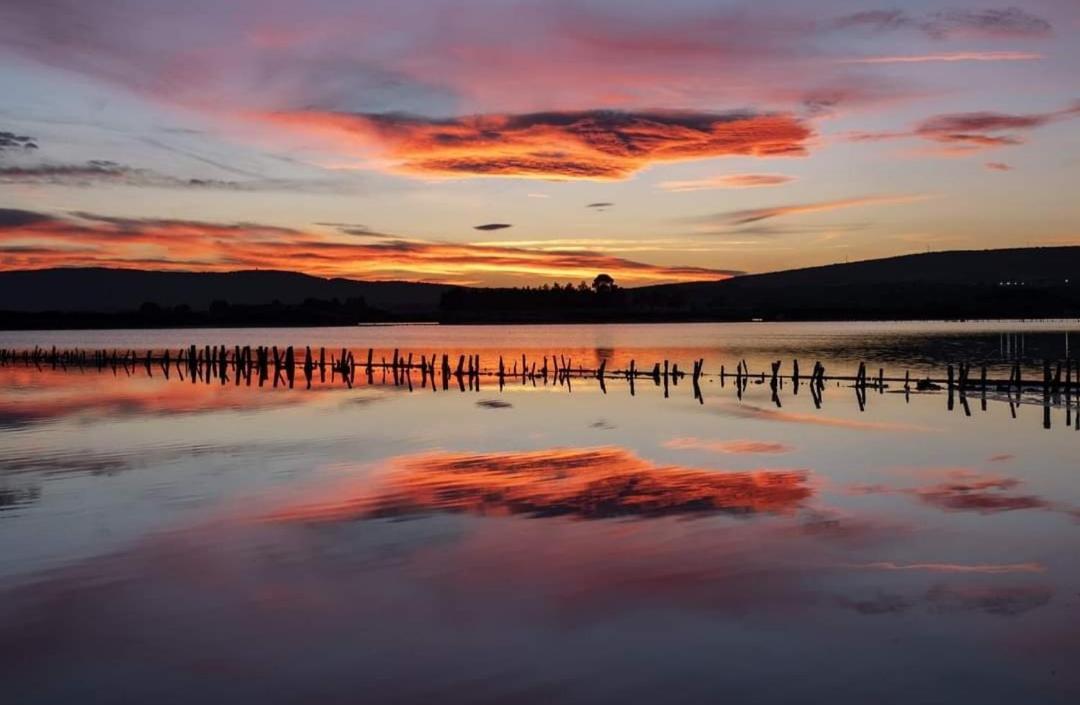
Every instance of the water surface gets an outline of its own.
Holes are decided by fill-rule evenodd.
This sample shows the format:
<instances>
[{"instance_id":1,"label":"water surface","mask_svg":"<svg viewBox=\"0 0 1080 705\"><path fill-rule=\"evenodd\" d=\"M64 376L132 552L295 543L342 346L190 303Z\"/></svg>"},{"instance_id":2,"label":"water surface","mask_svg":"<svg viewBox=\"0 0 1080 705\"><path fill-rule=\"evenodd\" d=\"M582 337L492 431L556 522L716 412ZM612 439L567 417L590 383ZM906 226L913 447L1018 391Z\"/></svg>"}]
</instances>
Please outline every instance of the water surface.
<instances>
[{"instance_id":1,"label":"water surface","mask_svg":"<svg viewBox=\"0 0 1080 705\"><path fill-rule=\"evenodd\" d=\"M946 394L871 390L862 403L846 384L826 384L819 408L808 388L750 383L739 398L730 380L705 379L699 402L685 379L669 390L640 379L632 397L625 381L509 382L501 389L490 377L466 392L359 378L352 389L329 377L311 388L165 379L159 369L38 369L19 365L0 368L0 670L10 702L688 702L1069 702L1080 696L1075 664L1080 653L1080 486L1076 478L1076 398L1056 399L1046 413L1035 395L1011 403L997 390L949 404ZM499 355L571 354L587 366L594 360L706 361L706 371L791 358L925 371L957 358L1006 368L1005 335L1024 333L1025 365L1063 354L1068 324L1007 324L880 326L646 326L507 328L489 327L3 334L0 347L55 344L143 349L189 344L287 344L414 352L477 351L489 367Z\"/></svg>"}]
</instances>

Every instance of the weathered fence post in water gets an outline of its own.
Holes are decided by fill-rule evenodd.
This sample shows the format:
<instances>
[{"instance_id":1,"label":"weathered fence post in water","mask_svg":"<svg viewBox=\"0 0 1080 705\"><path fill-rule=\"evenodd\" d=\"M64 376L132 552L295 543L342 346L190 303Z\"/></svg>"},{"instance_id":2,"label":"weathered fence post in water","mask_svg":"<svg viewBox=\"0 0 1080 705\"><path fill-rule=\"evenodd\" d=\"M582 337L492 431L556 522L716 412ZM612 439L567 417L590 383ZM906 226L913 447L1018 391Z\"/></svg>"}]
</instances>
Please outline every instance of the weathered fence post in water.
<instances>
[{"instance_id":1,"label":"weathered fence post in water","mask_svg":"<svg viewBox=\"0 0 1080 705\"><path fill-rule=\"evenodd\" d=\"M779 408L782 406L779 394L780 381L779 372L782 362L780 361L776 361L771 364L772 373L770 382L771 394L771 398L774 404Z\"/></svg>"},{"instance_id":2,"label":"weathered fence post in water","mask_svg":"<svg viewBox=\"0 0 1080 705\"><path fill-rule=\"evenodd\" d=\"M287 347L284 360L286 377L289 387L293 389L295 380L295 360L294 349L291 345Z\"/></svg>"}]
</instances>

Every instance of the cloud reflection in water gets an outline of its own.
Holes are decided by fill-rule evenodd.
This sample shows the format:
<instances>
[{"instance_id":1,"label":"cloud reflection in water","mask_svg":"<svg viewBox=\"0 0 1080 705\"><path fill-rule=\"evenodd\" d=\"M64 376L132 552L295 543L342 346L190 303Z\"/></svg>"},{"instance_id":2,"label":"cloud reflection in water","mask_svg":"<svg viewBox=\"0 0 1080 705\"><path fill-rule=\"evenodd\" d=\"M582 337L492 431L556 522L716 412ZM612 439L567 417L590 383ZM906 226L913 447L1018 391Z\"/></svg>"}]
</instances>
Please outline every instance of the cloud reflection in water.
<instances>
[{"instance_id":1,"label":"cloud reflection in water","mask_svg":"<svg viewBox=\"0 0 1080 705\"><path fill-rule=\"evenodd\" d=\"M723 472L653 464L619 448L561 449L514 453L430 453L395 459L382 484L372 491L366 488L356 495L337 487L321 498L293 505L273 514L273 518L312 521L327 521L368 517L391 517L437 512L465 512L482 515L568 516L581 519L660 516L720 512L737 514L792 511L813 494L806 470L761 470L749 472Z\"/></svg>"}]
</instances>

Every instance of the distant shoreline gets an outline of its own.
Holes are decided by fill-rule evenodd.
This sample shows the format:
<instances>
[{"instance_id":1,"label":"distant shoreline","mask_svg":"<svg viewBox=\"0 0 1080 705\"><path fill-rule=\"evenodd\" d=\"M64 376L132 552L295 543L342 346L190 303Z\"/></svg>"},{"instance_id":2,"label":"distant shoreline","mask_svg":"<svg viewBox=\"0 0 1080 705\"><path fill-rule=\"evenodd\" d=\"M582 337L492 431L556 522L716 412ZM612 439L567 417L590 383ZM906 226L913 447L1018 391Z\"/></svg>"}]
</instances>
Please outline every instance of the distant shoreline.
<instances>
[{"instance_id":1,"label":"distant shoreline","mask_svg":"<svg viewBox=\"0 0 1080 705\"><path fill-rule=\"evenodd\" d=\"M601 273L590 283L520 287L478 287L318 278L303 273L261 270L226 273L172 272L88 268L0 272L0 330L97 330L101 329L298 327L400 324L483 325L729 323L763 321L797 322L1080 319L1080 246L1064 247L927 253L743 276L722 280L625 288Z\"/></svg>"},{"instance_id":2,"label":"distant shoreline","mask_svg":"<svg viewBox=\"0 0 1080 705\"><path fill-rule=\"evenodd\" d=\"M23 327L11 327L0 325L0 333L24 333L58 331L67 332L121 330L127 331L224 330L331 328L339 329L407 327L439 327L450 328L480 326L564 326L650 325L676 325L737 324L769 326L791 324L879 324L892 323L915 324L973 324L984 323L1049 324L1055 323L1080 325L1080 316L1012 317L1001 317L935 318L853 318L756 320L738 319L677 319L547 320L457 320L451 321L415 320L344 323L306 322L254 322L247 324L140 325L51 326L47 325L34 325Z\"/></svg>"}]
</instances>

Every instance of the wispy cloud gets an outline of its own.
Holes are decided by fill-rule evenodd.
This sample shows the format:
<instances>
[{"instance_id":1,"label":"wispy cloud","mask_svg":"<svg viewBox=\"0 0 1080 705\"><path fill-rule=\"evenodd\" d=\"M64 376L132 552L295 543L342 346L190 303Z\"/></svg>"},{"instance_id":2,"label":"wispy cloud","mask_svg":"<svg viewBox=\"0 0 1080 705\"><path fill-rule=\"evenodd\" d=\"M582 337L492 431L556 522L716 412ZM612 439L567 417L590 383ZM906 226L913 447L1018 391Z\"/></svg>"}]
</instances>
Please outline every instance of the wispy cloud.
<instances>
[{"instance_id":1,"label":"wispy cloud","mask_svg":"<svg viewBox=\"0 0 1080 705\"><path fill-rule=\"evenodd\" d=\"M656 186L663 190L671 192L687 192L720 189L740 189L778 186L794 181L795 177L780 174L758 173L742 173L718 176L694 180L678 180L661 182Z\"/></svg>"},{"instance_id":2,"label":"wispy cloud","mask_svg":"<svg viewBox=\"0 0 1080 705\"><path fill-rule=\"evenodd\" d=\"M663 444L664 448L680 450L697 450L721 454L782 454L791 452L793 447L785 443L739 439L740 440L714 440L695 437L680 437L667 440Z\"/></svg>"},{"instance_id":3,"label":"wispy cloud","mask_svg":"<svg viewBox=\"0 0 1080 705\"><path fill-rule=\"evenodd\" d=\"M104 266L156 269L222 271L253 268L296 270L318 275L456 282L483 280L528 282L589 279L602 270L629 284L721 279L734 272L690 266L684 267L645 263L593 251L535 250L518 247L402 239L385 236L343 239L305 231L253 223L215 223L182 220L117 218L85 213L62 217L22 210L0 209L0 269L39 268L57 266Z\"/></svg>"},{"instance_id":4,"label":"wispy cloud","mask_svg":"<svg viewBox=\"0 0 1080 705\"><path fill-rule=\"evenodd\" d=\"M400 110L445 115L450 111L497 112L668 105L702 109L727 101L739 105L781 105L789 109L815 102L822 93L847 103L871 103L905 94L906 88L901 82L865 82L841 69L824 76L816 59L823 58L822 39L834 26L820 21L820 7L705 4L680 0L660 6L639 4L629 13L622 4L573 0L517 3L477 0L465 14L455 0L376 0L344 6L340 0L310 0L302 5L279 3L269 10L261 0L232 0L227 7L213 0L189 0L186 13L169 13L155 3L98 0L91 6L78 0L13 0L3 4L0 39L5 48L37 62L94 77L142 95L210 112L309 109L365 113Z\"/></svg>"},{"instance_id":5,"label":"wispy cloud","mask_svg":"<svg viewBox=\"0 0 1080 705\"><path fill-rule=\"evenodd\" d=\"M0 151L25 151L34 150L39 147L33 137L18 134L6 131L0 131Z\"/></svg>"},{"instance_id":6,"label":"wispy cloud","mask_svg":"<svg viewBox=\"0 0 1080 705\"><path fill-rule=\"evenodd\" d=\"M1073 506L1053 501L1040 496L1015 492L1022 483L1018 478L985 473L969 468L926 468L919 471L937 480L915 487L896 487L885 485L853 485L846 489L853 494L885 494L910 496L924 504L944 511L989 514L1026 510L1037 510L1061 513L1076 518L1080 518L1080 510Z\"/></svg>"},{"instance_id":7,"label":"wispy cloud","mask_svg":"<svg viewBox=\"0 0 1080 705\"><path fill-rule=\"evenodd\" d=\"M931 117L919 123L911 130L891 132L865 132L849 133L848 138L853 141L864 142L884 141L907 138L919 138L944 145L946 154L966 154L984 149L1024 144L1023 133L1057 122L1080 116L1080 101L1063 109L1042 113L1015 114L986 111L944 114Z\"/></svg>"},{"instance_id":8,"label":"wispy cloud","mask_svg":"<svg viewBox=\"0 0 1080 705\"><path fill-rule=\"evenodd\" d=\"M800 413L745 405L738 405L723 409L722 414L744 418L750 418L768 421L832 427L866 431L899 432L915 433L936 431L929 427L910 424L868 421L859 419L823 416L819 414Z\"/></svg>"},{"instance_id":9,"label":"wispy cloud","mask_svg":"<svg viewBox=\"0 0 1080 705\"><path fill-rule=\"evenodd\" d=\"M833 26L839 29L861 29L874 32L890 32L904 30L918 31L936 39L946 39L958 37L1008 38L1039 38L1049 36L1052 32L1052 26L1049 21L1016 7L1002 9L952 10L915 14L896 9L863 11L841 17L834 21Z\"/></svg>"},{"instance_id":10,"label":"wispy cloud","mask_svg":"<svg viewBox=\"0 0 1080 705\"><path fill-rule=\"evenodd\" d=\"M988 51L974 52L957 52L935 53L916 55L889 55L856 57L835 60L841 64L908 64L974 62L1001 62L1032 61L1045 59L1044 55L1038 53L1021 51Z\"/></svg>"},{"instance_id":11,"label":"wispy cloud","mask_svg":"<svg viewBox=\"0 0 1080 705\"><path fill-rule=\"evenodd\" d=\"M930 196L917 194L915 195L876 195L807 203L778 205L769 207L730 211L694 218L693 222L709 225L744 225L774 218L793 215L810 214L875 205L895 205L926 200Z\"/></svg>"},{"instance_id":12,"label":"wispy cloud","mask_svg":"<svg viewBox=\"0 0 1080 705\"><path fill-rule=\"evenodd\" d=\"M375 150L392 161L396 170L412 174L449 177L499 176L556 179L621 180L652 164L729 156L805 156L812 131L802 120L789 114L711 113L676 111L631 112L595 110L520 114L489 114L441 120L396 114L360 114L303 112L266 114L265 118L276 124L329 137L346 149Z\"/></svg>"},{"instance_id":13,"label":"wispy cloud","mask_svg":"<svg viewBox=\"0 0 1080 705\"><path fill-rule=\"evenodd\" d=\"M101 186L116 186L169 189L220 190L243 192L267 191L339 191L343 185L326 180L297 180L256 178L243 180L227 180L212 178L186 178L169 175L152 169L134 167L107 160L92 160L76 164L47 162L31 164L14 164L0 165L0 184L10 185L59 186L82 188Z\"/></svg>"},{"instance_id":14,"label":"wispy cloud","mask_svg":"<svg viewBox=\"0 0 1080 705\"><path fill-rule=\"evenodd\" d=\"M842 567L867 570L928 572L939 573L966 573L996 575L1001 574L1032 573L1042 573L1046 571L1046 567L1039 563L991 564L922 563L897 563L889 561L854 564L843 564Z\"/></svg>"}]
</instances>

